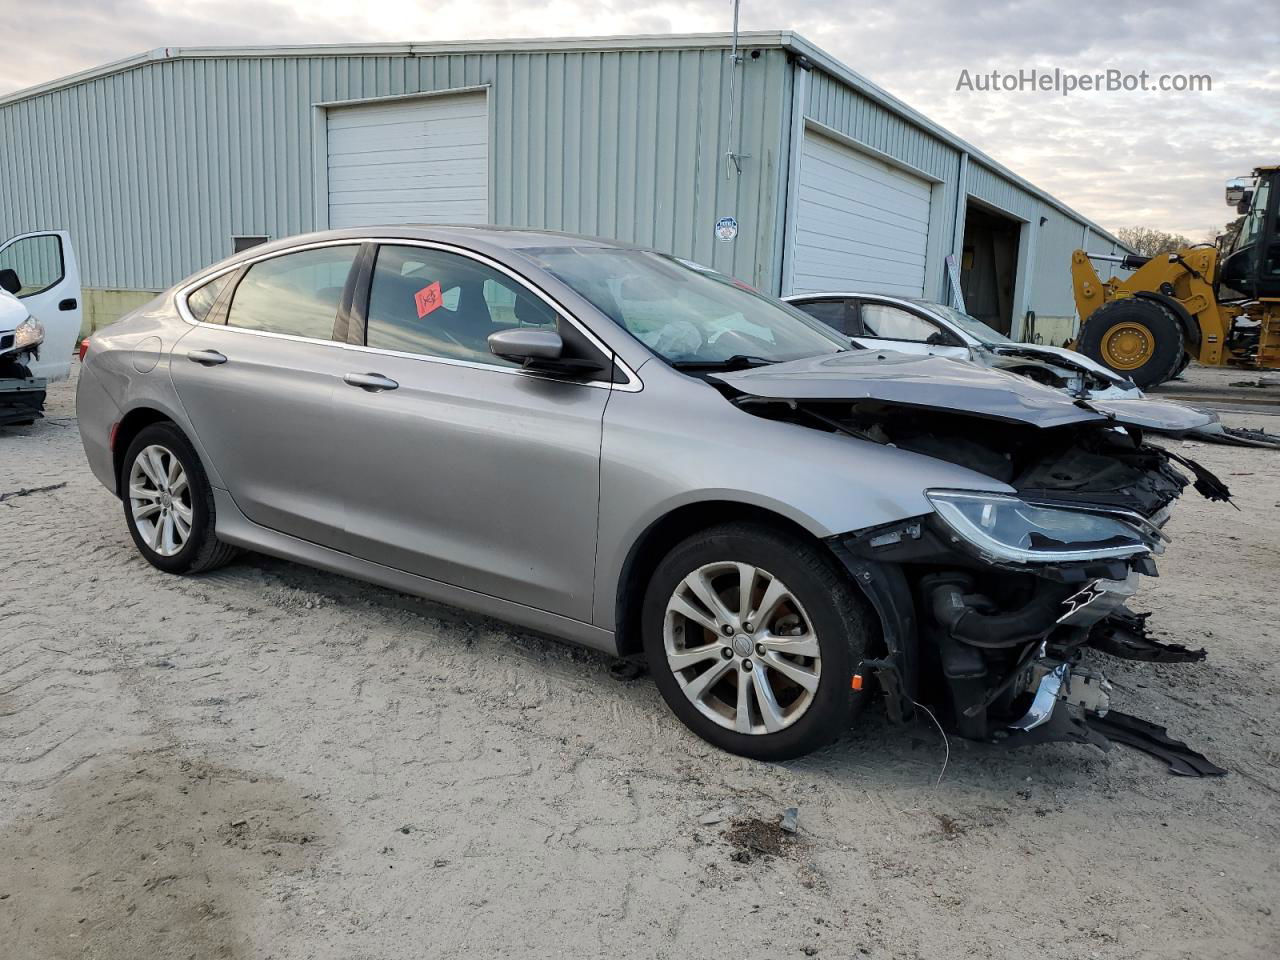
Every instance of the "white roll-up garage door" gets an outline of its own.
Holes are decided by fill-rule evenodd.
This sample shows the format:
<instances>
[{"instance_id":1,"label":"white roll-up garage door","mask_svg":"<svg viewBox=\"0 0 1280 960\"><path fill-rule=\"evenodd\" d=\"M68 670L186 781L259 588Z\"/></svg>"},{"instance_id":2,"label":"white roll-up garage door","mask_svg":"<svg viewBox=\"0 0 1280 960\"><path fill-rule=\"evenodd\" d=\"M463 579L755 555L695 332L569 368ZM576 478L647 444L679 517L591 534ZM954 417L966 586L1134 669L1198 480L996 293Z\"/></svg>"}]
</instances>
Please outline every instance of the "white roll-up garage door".
<instances>
[{"instance_id":1,"label":"white roll-up garage door","mask_svg":"<svg viewBox=\"0 0 1280 960\"><path fill-rule=\"evenodd\" d=\"M488 127L486 95L482 92L332 108L327 111L327 161L329 224L331 228L394 223L488 223Z\"/></svg>"},{"instance_id":2,"label":"white roll-up garage door","mask_svg":"<svg viewBox=\"0 0 1280 960\"><path fill-rule=\"evenodd\" d=\"M923 297L932 184L880 160L808 130L804 136L800 168L792 288L795 293L834 291L863 291Z\"/></svg>"}]
</instances>

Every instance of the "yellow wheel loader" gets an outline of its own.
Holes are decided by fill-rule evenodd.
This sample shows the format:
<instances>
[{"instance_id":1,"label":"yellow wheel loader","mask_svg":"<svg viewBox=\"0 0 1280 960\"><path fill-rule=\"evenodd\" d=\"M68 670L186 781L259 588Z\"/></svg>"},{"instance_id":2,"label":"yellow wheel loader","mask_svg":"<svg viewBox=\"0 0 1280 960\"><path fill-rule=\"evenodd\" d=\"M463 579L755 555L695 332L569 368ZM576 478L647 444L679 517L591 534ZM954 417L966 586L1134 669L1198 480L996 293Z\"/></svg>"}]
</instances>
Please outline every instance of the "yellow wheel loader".
<instances>
[{"instance_id":1,"label":"yellow wheel loader","mask_svg":"<svg viewBox=\"0 0 1280 960\"><path fill-rule=\"evenodd\" d=\"M1079 249L1072 256L1072 282L1081 328L1073 348L1132 380L1145 390L1177 375L1193 358L1211 367L1231 364L1258 369L1280 369L1280 166L1255 168L1251 179L1242 178L1227 184L1227 202L1245 215L1240 231L1221 260L1214 244L1197 245L1149 258L1134 256L1091 256ZM1108 261L1134 271L1128 278L1101 281L1090 260Z\"/></svg>"}]
</instances>

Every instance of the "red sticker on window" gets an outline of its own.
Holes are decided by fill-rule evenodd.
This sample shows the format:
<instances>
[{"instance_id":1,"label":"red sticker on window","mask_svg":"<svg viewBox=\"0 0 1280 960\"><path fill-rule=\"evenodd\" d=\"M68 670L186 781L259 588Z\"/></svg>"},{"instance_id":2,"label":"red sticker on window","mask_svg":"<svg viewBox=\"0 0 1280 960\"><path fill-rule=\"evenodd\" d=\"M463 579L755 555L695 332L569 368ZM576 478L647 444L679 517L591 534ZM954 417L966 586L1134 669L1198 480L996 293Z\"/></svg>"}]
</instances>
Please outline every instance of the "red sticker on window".
<instances>
[{"instance_id":1,"label":"red sticker on window","mask_svg":"<svg viewBox=\"0 0 1280 960\"><path fill-rule=\"evenodd\" d=\"M422 318L442 305L442 293L439 281L437 281L417 291L414 298L418 317Z\"/></svg>"}]
</instances>

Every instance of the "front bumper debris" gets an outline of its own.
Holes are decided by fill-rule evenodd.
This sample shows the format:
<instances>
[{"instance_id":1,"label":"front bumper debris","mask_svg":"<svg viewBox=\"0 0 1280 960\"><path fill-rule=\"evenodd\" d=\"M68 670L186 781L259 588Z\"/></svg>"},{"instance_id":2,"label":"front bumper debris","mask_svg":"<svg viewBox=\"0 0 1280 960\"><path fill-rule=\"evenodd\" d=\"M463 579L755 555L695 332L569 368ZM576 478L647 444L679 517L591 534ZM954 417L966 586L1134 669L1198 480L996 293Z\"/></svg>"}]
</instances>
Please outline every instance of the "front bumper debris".
<instances>
[{"instance_id":1,"label":"front bumper debris","mask_svg":"<svg viewBox=\"0 0 1280 960\"><path fill-rule=\"evenodd\" d=\"M0 382L0 425L21 424L30 422L43 416L43 409L46 396L46 380L42 378L2 378Z\"/></svg>"},{"instance_id":2,"label":"front bumper debris","mask_svg":"<svg viewBox=\"0 0 1280 960\"><path fill-rule=\"evenodd\" d=\"M1088 646L1118 658L1138 661L1167 663L1198 662L1207 658L1207 651L1203 648L1192 650L1182 645L1164 643L1149 636L1145 625L1150 613L1137 614L1122 607L1098 622L1090 634Z\"/></svg>"},{"instance_id":3,"label":"front bumper debris","mask_svg":"<svg viewBox=\"0 0 1280 960\"><path fill-rule=\"evenodd\" d=\"M996 740L1008 746L1021 746L1033 743L1059 741L1089 743L1109 752L1113 742L1125 744L1167 762L1170 773L1190 777L1221 776L1229 772L1182 742L1169 737L1165 728L1112 709L1110 702L1111 686L1101 674L1068 663L1039 660L1032 664L1029 687L1035 693L1026 714L1014 721Z\"/></svg>"},{"instance_id":4,"label":"front bumper debris","mask_svg":"<svg viewBox=\"0 0 1280 960\"><path fill-rule=\"evenodd\" d=\"M1228 771L1212 762L1186 744L1168 736L1166 728L1148 722L1116 711L1112 711L1104 718L1091 719L1091 725L1110 740L1131 746L1167 762L1169 772L1176 775L1197 777L1226 775Z\"/></svg>"}]
</instances>

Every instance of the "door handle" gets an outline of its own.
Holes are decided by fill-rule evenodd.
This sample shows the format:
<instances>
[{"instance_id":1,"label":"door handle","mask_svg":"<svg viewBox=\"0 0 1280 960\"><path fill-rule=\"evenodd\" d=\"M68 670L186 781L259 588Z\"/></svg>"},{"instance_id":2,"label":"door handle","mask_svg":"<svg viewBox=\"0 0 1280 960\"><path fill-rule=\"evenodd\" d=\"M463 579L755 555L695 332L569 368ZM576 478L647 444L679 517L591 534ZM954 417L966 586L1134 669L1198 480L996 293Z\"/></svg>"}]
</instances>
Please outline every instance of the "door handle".
<instances>
[{"instance_id":1,"label":"door handle","mask_svg":"<svg viewBox=\"0 0 1280 960\"><path fill-rule=\"evenodd\" d=\"M67 298L59 302L58 307L58 311L68 311L75 310L79 304L75 298Z\"/></svg>"},{"instance_id":2,"label":"door handle","mask_svg":"<svg viewBox=\"0 0 1280 960\"><path fill-rule=\"evenodd\" d=\"M227 362L227 357L221 353L215 350L199 350L192 351L187 354L188 359L204 366L213 366L222 364Z\"/></svg>"},{"instance_id":3,"label":"door handle","mask_svg":"<svg viewBox=\"0 0 1280 960\"><path fill-rule=\"evenodd\" d=\"M348 373L344 378L344 382L349 385L359 387L369 392L374 392L397 389L399 385L397 381L376 373L361 374L357 373Z\"/></svg>"}]
</instances>

